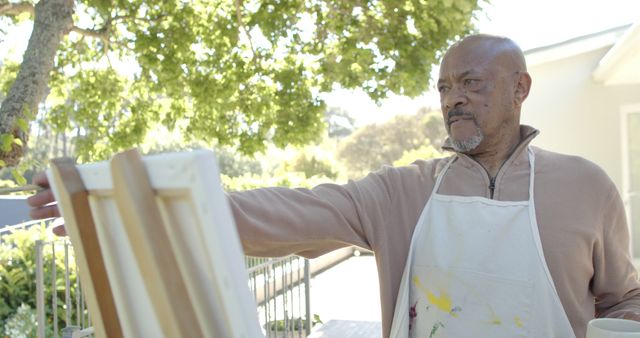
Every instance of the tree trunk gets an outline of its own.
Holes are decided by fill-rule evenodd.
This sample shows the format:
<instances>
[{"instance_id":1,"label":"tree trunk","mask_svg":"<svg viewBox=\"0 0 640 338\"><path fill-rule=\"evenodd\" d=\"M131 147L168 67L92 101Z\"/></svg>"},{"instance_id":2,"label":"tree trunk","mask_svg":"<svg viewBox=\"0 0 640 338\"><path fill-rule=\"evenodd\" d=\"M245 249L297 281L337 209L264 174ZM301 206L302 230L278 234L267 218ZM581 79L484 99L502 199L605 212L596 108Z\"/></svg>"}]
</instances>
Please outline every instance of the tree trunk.
<instances>
[{"instance_id":1,"label":"tree trunk","mask_svg":"<svg viewBox=\"0 0 640 338\"><path fill-rule=\"evenodd\" d=\"M72 17L74 6L74 0L41 0L35 7L35 14L33 30L26 49L21 66L16 79L9 91L7 96L0 107L0 134L10 134L22 141L23 147L13 144L11 152L0 152L0 160L4 161L7 166L14 166L18 164L21 158L28 139L28 131L21 130L16 123L17 119L22 118L28 121L25 117L25 109L36 115L39 103L43 101L48 93L48 84L53 66L56 53L64 35L68 33L73 24Z\"/></svg>"}]
</instances>

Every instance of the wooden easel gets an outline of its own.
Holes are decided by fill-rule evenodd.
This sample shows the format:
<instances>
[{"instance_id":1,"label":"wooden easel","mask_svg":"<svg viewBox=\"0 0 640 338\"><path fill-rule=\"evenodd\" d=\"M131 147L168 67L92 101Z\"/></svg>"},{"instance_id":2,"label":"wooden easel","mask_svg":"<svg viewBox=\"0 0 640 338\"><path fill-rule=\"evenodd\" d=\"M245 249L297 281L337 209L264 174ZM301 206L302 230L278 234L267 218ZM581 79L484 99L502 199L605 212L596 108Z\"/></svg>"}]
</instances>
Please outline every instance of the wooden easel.
<instances>
[{"instance_id":1,"label":"wooden easel","mask_svg":"<svg viewBox=\"0 0 640 338\"><path fill-rule=\"evenodd\" d=\"M116 154L111 161L77 166L68 159L54 160L48 175L75 250L81 279L97 337L261 337L255 303L249 292L240 243L226 198L220 186L216 158L212 152L200 151L155 155L143 158L136 150Z\"/></svg>"}]
</instances>

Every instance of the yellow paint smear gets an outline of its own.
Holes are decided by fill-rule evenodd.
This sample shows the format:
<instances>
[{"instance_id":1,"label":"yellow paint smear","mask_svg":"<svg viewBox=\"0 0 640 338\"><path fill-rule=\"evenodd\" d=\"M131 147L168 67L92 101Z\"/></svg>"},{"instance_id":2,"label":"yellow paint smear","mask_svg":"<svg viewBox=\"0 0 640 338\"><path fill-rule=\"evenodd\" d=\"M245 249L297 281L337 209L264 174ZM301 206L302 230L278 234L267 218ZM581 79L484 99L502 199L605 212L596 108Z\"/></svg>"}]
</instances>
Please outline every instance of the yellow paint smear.
<instances>
[{"instance_id":1,"label":"yellow paint smear","mask_svg":"<svg viewBox=\"0 0 640 338\"><path fill-rule=\"evenodd\" d=\"M518 316L517 315L514 319L515 325L519 328L523 328L524 326L520 317Z\"/></svg>"},{"instance_id":2,"label":"yellow paint smear","mask_svg":"<svg viewBox=\"0 0 640 338\"><path fill-rule=\"evenodd\" d=\"M420 291L424 293L428 301L438 309L442 311L450 314L454 317L457 317L457 313L452 311L453 307L452 300L445 291L441 292L440 296L437 296L422 285L418 277L414 276L413 280L415 285Z\"/></svg>"},{"instance_id":3,"label":"yellow paint smear","mask_svg":"<svg viewBox=\"0 0 640 338\"><path fill-rule=\"evenodd\" d=\"M491 314L491 319L489 322L493 325L500 325L502 324L502 320L500 318L495 312L492 308L490 308Z\"/></svg>"}]
</instances>

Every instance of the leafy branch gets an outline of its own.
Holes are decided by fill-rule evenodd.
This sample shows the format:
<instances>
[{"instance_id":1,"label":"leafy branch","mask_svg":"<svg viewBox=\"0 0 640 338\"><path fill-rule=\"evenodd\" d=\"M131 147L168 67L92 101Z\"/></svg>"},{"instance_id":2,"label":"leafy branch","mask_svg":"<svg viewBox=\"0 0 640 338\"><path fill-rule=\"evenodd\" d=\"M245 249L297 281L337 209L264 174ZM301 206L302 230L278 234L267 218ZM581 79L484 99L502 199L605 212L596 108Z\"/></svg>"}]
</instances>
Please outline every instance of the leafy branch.
<instances>
[{"instance_id":1,"label":"leafy branch","mask_svg":"<svg viewBox=\"0 0 640 338\"><path fill-rule=\"evenodd\" d=\"M236 14L237 20L239 26L245 34L249 43L251 51L252 51L253 58L254 60L258 59L258 56L254 48L251 36L248 31L242 20L241 9L242 11L242 0L236 0L235 3Z\"/></svg>"},{"instance_id":2,"label":"leafy branch","mask_svg":"<svg viewBox=\"0 0 640 338\"><path fill-rule=\"evenodd\" d=\"M32 3L26 2L13 3L9 2L2 2L0 5L0 16L17 16L24 13L29 13L32 17L35 13L35 9Z\"/></svg>"}]
</instances>

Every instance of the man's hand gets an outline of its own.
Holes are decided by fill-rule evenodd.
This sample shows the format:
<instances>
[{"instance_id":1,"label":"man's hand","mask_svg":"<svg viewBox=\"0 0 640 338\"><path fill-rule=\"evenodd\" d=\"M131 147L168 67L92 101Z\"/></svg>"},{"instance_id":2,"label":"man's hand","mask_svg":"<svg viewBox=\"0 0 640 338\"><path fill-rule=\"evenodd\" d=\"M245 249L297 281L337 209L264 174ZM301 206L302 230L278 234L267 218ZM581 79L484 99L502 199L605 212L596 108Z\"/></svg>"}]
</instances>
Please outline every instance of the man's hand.
<instances>
[{"instance_id":1,"label":"man's hand","mask_svg":"<svg viewBox=\"0 0 640 338\"><path fill-rule=\"evenodd\" d=\"M52 190L50 188L49 182L45 172L40 172L33 176L32 184L45 188L27 199L27 203L32 207L30 214L31 219L44 219L57 217L61 216L58 208L56 204L52 204L55 200ZM60 224L54 225L53 233L59 236L63 236L67 234L64 228L64 224Z\"/></svg>"}]
</instances>

